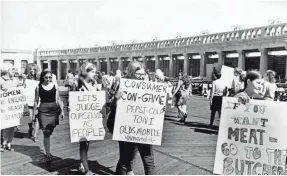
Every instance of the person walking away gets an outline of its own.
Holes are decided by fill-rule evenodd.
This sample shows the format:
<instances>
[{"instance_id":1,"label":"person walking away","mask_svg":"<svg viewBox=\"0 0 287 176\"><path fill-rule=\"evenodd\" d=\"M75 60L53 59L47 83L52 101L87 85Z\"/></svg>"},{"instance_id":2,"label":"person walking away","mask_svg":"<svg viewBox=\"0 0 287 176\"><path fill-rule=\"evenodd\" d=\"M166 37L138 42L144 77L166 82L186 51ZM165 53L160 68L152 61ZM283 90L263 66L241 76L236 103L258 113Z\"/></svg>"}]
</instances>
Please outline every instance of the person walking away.
<instances>
[{"instance_id":1,"label":"person walking away","mask_svg":"<svg viewBox=\"0 0 287 176\"><path fill-rule=\"evenodd\" d=\"M17 79L14 77L16 68L15 70L14 66L10 63L3 63L1 67L0 87L0 89L4 92L11 88L17 87L20 86L20 85ZM14 135L14 131L15 127L10 127L2 130L1 129L1 134L3 134L3 140L1 146L1 152L4 152L4 150L10 151L14 151L14 149L12 147L12 142Z\"/></svg>"},{"instance_id":2,"label":"person walking away","mask_svg":"<svg viewBox=\"0 0 287 176\"><path fill-rule=\"evenodd\" d=\"M37 110L36 109L34 121L33 118L33 112L34 106L29 106L30 117L31 122L29 123L28 124L29 129L28 132L28 137L32 139L34 142L38 142L39 141L37 137L38 130L39 128L38 114ZM29 63L27 67L28 72L27 79L38 81L40 80L40 70L38 65L33 63Z\"/></svg>"},{"instance_id":3,"label":"person walking away","mask_svg":"<svg viewBox=\"0 0 287 176\"><path fill-rule=\"evenodd\" d=\"M40 105L38 109L38 114L40 129L42 129L44 138L44 146L46 154L46 161L49 162L53 157L50 150L50 138L55 128L59 123L59 116L63 116L63 106L60 102L58 87L53 81L52 83L52 73L50 70L46 69L41 73L40 77L40 81L38 86L36 87L35 92L35 97L33 115L33 120L35 120L36 112L38 106L39 98L40 100Z\"/></svg>"},{"instance_id":4,"label":"person walking away","mask_svg":"<svg viewBox=\"0 0 287 176\"><path fill-rule=\"evenodd\" d=\"M215 114L217 111L220 119L221 114L222 102L224 92L226 89L225 83L224 80L221 79L221 73L217 73L217 80L213 81L212 86L211 93L209 101L210 101L211 112L209 128L211 128L213 127L213 123L215 118Z\"/></svg>"},{"instance_id":5,"label":"person walking away","mask_svg":"<svg viewBox=\"0 0 287 176\"><path fill-rule=\"evenodd\" d=\"M272 100L274 100L275 96L276 88L277 90L276 80L275 78L276 74L275 72L271 70L267 70L264 75L264 84L266 92L265 95L265 99Z\"/></svg>"}]
</instances>

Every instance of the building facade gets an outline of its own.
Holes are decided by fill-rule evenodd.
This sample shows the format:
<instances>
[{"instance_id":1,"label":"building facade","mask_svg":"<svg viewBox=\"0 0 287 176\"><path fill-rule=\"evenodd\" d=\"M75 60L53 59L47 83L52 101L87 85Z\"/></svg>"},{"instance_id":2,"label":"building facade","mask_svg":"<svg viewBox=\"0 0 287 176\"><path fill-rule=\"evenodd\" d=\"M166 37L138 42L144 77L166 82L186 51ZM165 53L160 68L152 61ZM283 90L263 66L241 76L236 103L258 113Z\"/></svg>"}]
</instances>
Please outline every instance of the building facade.
<instances>
[{"instance_id":1,"label":"building facade","mask_svg":"<svg viewBox=\"0 0 287 176\"><path fill-rule=\"evenodd\" d=\"M38 50L35 57L39 65L43 68L49 68L57 75L58 79L63 79L69 69L75 72L84 62L89 61L94 63L100 71L107 73L116 71L117 69L124 70L130 61L135 60L142 62L152 73L156 69L160 69L168 76L175 77L181 71L189 75L205 77L210 78L214 66L220 70L222 65L233 67L240 67L246 70L257 69L262 73L269 69L277 71L277 78L283 80L287 78L287 50L287 23L281 24L273 25L254 28L227 32L175 39L140 43L109 46L102 47L56 50Z\"/></svg>"}]
</instances>

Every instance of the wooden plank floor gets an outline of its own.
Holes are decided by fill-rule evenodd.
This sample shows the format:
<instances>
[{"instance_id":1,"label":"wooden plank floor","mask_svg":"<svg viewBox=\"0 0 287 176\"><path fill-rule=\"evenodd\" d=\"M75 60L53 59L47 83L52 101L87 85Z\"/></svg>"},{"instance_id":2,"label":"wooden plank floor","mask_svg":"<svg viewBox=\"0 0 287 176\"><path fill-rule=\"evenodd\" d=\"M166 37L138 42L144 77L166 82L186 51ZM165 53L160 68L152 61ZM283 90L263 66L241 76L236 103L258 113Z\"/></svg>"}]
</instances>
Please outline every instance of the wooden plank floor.
<instances>
[{"instance_id":1,"label":"wooden plank floor","mask_svg":"<svg viewBox=\"0 0 287 176\"><path fill-rule=\"evenodd\" d=\"M172 108L168 108L164 125L164 133L162 146L154 146L156 169L157 174L167 175L172 174L190 175L191 174L212 174L213 166L214 162L217 134L216 128L212 130L208 129L210 111L208 101L204 98L193 96L188 106L189 111L186 126L176 121L180 120L175 117L176 113L176 109ZM44 163L44 157L43 136L41 131L39 131L39 138L40 142L34 142L26 137L28 126L20 126L20 132L16 133L13 141L15 152L10 152L6 151L1 154L1 174L8 175L36 175L54 175L58 174L63 175L70 175L79 174L76 169L79 162L79 148L78 143L70 143L68 118L65 118L55 130L51 140L51 152L55 157L50 166ZM115 169L118 159L118 142L110 140L111 136L109 133L107 140L103 141L92 142L89 151L89 158L91 170L97 174L115 174ZM144 174L143 166L139 155L138 155L135 163L134 174ZM218 125L218 118L214 124Z\"/></svg>"}]
</instances>

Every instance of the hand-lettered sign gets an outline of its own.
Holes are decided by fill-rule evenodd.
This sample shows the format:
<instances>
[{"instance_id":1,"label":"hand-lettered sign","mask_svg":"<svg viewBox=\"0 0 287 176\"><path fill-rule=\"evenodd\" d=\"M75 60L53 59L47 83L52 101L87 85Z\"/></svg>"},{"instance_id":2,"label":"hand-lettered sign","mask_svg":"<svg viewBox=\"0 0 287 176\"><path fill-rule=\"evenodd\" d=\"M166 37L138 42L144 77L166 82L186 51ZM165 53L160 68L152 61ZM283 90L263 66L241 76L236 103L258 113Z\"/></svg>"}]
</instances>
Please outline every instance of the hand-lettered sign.
<instances>
[{"instance_id":1,"label":"hand-lettered sign","mask_svg":"<svg viewBox=\"0 0 287 176\"><path fill-rule=\"evenodd\" d=\"M9 89L6 91L0 91L0 103L1 125L1 129L3 129L20 125L20 121L22 117L28 117L30 116L29 111L27 104L27 99L25 93L25 89L22 87L16 87L18 88L13 88Z\"/></svg>"},{"instance_id":2,"label":"hand-lettered sign","mask_svg":"<svg viewBox=\"0 0 287 176\"><path fill-rule=\"evenodd\" d=\"M117 101L117 107L114 130L113 135L113 140L126 141L136 143L140 143L157 145L161 145L164 117L165 112L163 108L166 104L166 99L168 91L168 87L167 84L147 81L134 80L130 79L121 79L120 86L120 90L123 94L121 98Z\"/></svg>"},{"instance_id":3,"label":"hand-lettered sign","mask_svg":"<svg viewBox=\"0 0 287 176\"><path fill-rule=\"evenodd\" d=\"M32 107L34 106L35 94L35 90L38 85L39 85L39 81L32 80L26 79L25 82L26 86L25 91L25 93L27 97L28 106L32 106Z\"/></svg>"},{"instance_id":4,"label":"hand-lettered sign","mask_svg":"<svg viewBox=\"0 0 287 176\"><path fill-rule=\"evenodd\" d=\"M285 171L285 165L287 153L287 140L286 136L287 132L287 120L286 116L287 112L287 103L283 102L279 102L259 100L250 100L250 102L245 105L239 103L237 98L233 98L223 97L222 107L218 140L217 143L216 155L214 169L214 174L235 175L282 175Z\"/></svg>"},{"instance_id":5,"label":"hand-lettered sign","mask_svg":"<svg viewBox=\"0 0 287 176\"><path fill-rule=\"evenodd\" d=\"M105 98L105 91L88 91L86 92L69 92L69 101L70 105L69 106L70 110L69 114L70 132L71 142L87 141L98 140L103 140L105 136L105 131L103 123L103 117L101 111L106 101Z\"/></svg>"}]
</instances>

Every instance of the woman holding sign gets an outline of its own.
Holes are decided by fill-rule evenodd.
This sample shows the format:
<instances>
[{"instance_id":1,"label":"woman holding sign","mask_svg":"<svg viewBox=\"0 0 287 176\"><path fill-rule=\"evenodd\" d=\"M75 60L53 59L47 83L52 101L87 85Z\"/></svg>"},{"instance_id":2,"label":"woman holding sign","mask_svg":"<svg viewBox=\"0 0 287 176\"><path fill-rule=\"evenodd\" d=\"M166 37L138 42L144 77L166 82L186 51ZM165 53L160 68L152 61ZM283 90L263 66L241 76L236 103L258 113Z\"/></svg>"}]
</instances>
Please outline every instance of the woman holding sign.
<instances>
[{"instance_id":1,"label":"woman holding sign","mask_svg":"<svg viewBox=\"0 0 287 176\"><path fill-rule=\"evenodd\" d=\"M11 88L20 86L19 85L19 82L14 78L15 70L14 66L10 63L3 63L1 69L0 86L0 90L4 91L4 92ZM11 145L14 135L14 128L16 127L8 127L10 128L6 128L1 131L1 134L3 134L3 141L1 147L1 152L3 152L5 150L10 151L14 151L14 150Z\"/></svg>"},{"instance_id":2,"label":"woman holding sign","mask_svg":"<svg viewBox=\"0 0 287 176\"><path fill-rule=\"evenodd\" d=\"M155 170L154 157L152 145L147 144L133 143L129 142L119 141L119 160L117 165L116 172L117 174L124 175L128 174L131 175L133 174L132 169L133 162L137 153L137 149L139 151L143 164L144 164L145 174L150 175L155 175ZM147 74L146 73L143 64L139 62L135 61L131 62L130 62L127 68L127 73L126 78L128 79L145 80ZM112 133L113 129L113 124L116 112L117 104L117 100L120 99L123 93L119 90L119 86L118 86L112 103L111 104L111 110L109 115L109 119L107 123L108 128Z\"/></svg>"},{"instance_id":3,"label":"woman holding sign","mask_svg":"<svg viewBox=\"0 0 287 176\"><path fill-rule=\"evenodd\" d=\"M44 146L46 153L47 161L49 161L54 157L51 155L50 148L50 136L51 136L53 132L55 127L59 124L59 116L62 115L62 111L59 105L59 93L57 84L55 84L52 80L52 72L49 70L45 70L41 73L40 78L40 82L38 86L36 87L35 92L35 97L33 115L33 119L35 119L36 111L38 109L38 114L40 129L44 130L43 131L44 139ZM41 99L39 109L38 104L40 98L40 101Z\"/></svg>"},{"instance_id":4,"label":"woman holding sign","mask_svg":"<svg viewBox=\"0 0 287 176\"><path fill-rule=\"evenodd\" d=\"M39 125L38 118L33 118L33 111L34 107L30 106L29 105L29 109L31 120L30 124L29 122L28 124L29 128L28 133L29 136L34 142L38 142L37 135L39 127ZM29 63L27 67L28 67L28 72L27 79L37 81L41 80L40 79L40 70L38 65L33 63ZM34 129L33 127L34 124Z\"/></svg>"},{"instance_id":5,"label":"woman holding sign","mask_svg":"<svg viewBox=\"0 0 287 176\"><path fill-rule=\"evenodd\" d=\"M93 64L89 62L85 62L80 68L80 72L77 86L75 90L78 91L99 91L99 89L97 87L97 83L95 79L96 77L96 66ZM84 174L88 174L90 171L88 163L88 151L90 142L88 141L81 141L80 144L80 148L79 148L81 163L79 168L78 168L80 172L81 172Z\"/></svg>"}]
</instances>

